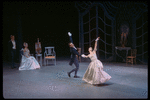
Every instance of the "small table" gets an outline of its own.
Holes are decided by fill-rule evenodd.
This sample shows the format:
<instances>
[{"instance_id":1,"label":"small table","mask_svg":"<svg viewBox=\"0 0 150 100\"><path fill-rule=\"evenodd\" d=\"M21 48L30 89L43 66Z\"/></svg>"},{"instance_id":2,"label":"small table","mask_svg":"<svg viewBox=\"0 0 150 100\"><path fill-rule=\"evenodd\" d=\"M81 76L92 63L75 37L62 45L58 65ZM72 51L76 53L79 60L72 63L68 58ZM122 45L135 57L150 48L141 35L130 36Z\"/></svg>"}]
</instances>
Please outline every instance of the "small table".
<instances>
[{"instance_id":1,"label":"small table","mask_svg":"<svg viewBox=\"0 0 150 100\"><path fill-rule=\"evenodd\" d=\"M125 63L126 60L117 53L117 49L120 50L120 51L125 50L126 50L126 58L128 55L128 51L132 48L130 47L117 47L116 45L115 49L116 49L115 51L118 56L122 58Z\"/></svg>"},{"instance_id":2,"label":"small table","mask_svg":"<svg viewBox=\"0 0 150 100\"><path fill-rule=\"evenodd\" d=\"M42 65L42 54L34 54L36 55L36 59L40 64L41 67ZM38 57L40 57L40 61L39 62Z\"/></svg>"}]
</instances>

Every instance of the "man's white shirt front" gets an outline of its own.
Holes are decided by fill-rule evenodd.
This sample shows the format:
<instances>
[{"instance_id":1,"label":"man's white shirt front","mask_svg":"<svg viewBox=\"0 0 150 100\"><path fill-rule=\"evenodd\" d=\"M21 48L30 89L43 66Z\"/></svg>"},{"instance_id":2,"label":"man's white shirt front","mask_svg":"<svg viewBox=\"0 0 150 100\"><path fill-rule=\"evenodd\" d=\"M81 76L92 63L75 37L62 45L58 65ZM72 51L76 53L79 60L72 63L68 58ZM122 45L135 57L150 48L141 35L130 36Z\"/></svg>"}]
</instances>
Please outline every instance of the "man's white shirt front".
<instances>
[{"instance_id":1,"label":"man's white shirt front","mask_svg":"<svg viewBox=\"0 0 150 100\"><path fill-rule=\"evenodd\" d=\"M12 43L13 45L12 49L16 49L16 43L13 39Z\"/></svg>"}]
</instances>

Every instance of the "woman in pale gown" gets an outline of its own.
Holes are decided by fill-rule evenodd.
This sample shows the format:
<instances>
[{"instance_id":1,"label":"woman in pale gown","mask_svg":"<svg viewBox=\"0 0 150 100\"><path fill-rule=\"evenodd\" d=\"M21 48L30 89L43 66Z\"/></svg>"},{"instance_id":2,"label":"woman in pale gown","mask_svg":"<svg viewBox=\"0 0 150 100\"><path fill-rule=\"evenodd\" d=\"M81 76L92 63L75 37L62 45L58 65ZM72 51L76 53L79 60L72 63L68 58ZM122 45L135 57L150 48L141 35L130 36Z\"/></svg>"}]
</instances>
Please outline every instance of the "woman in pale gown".
<instances>
[{"instance_id":1,"label":"woman in pale gown","mask_svg":"<svg viewBox=\"0 0 150 100\"><path fill-rule=\"evenodd\" d=\"M32 56L30 56L30 52L28 48L28 44L24 42L23 46L24 44L24 48L22 50L23 52L21 62L19 69L20 70L29 70L36 69L40 69L40 66L36 59Z\"/></svg>"},{"instance_id":2,"label":"woman in pale gown","mask_svg":"<svg viewBox=\"0 0 150 100\"><path fill-rule=\"evenodd\" d=\"M92 47L88 47L90 48L88 50L90 54L88 55L81 54L83 55L80 55L84 58L90 58L91 60L91 62L88 67L82 79L82 80L86 82L94 85L103 83L109 80L110 80L111 76L104 71L103 70L103 65L101 61L97 59L96 53L97 47L97 41L99 40L99 36L95 41L95 46L93 51L92 52Z\"/></svg>"}]
</instances>

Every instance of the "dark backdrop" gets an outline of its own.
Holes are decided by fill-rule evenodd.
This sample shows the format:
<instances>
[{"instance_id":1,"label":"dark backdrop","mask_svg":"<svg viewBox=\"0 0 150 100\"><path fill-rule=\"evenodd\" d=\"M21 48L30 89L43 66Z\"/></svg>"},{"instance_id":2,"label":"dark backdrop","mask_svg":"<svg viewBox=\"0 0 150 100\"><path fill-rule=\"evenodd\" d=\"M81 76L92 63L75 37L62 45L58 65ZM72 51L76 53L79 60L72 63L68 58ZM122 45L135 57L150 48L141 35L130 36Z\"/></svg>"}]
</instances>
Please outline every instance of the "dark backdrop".
<instances>
[{"instance_id":1,"label":"dark backdrop","mask_svg":"<svg viewBox=\"0 0 150 100\"><path fill-rule=\"evenodd\" d=\"M78 12L74 5L75 5L75 1L70 2L68 1L62 2L58 1L54 2L55 1L43 2L16 2L12 1L14 2L3 2L3 14L2 18L3 26L3 31L2 36L3 40L2 45L3 43L3 60L7 60L8 55L7 54L7 46L8 42L10 39L10 35L13 34L15 35L15 39L18 40L22 37L22 42L27 42L31 53L34 54L35 52L35 43L37 40L37 38L39 38L42 45L42 54L44 51L44 47L49 46L53 46L55 47L56 55L59 56L69 56L70 54L68 45L69 39L67 32L70 31L73 35L74 44L75 44L77 48L79 45L79 23ZM20 36L17 34L21 34Z\"/></svg>"}]
</instances>

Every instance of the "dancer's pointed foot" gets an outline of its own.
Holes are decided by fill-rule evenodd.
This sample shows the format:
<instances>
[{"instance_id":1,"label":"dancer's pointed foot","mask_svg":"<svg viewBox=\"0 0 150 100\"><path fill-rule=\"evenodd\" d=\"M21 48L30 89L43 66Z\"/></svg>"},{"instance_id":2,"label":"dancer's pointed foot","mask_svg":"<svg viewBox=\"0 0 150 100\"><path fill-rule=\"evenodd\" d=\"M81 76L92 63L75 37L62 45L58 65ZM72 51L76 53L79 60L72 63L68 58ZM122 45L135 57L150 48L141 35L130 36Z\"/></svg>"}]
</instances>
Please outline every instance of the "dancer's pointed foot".
<instances>
[{"instance_id":1,"label":"dancer's pointed foot","mask_svg":"<svg viewBox=\"0 0 150 100\"><path fill-rule=\"evenodd\" d=\"M67 73L70 78L70 73L68 71Z\"/></svg>"}]
</instances>

